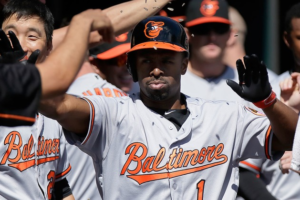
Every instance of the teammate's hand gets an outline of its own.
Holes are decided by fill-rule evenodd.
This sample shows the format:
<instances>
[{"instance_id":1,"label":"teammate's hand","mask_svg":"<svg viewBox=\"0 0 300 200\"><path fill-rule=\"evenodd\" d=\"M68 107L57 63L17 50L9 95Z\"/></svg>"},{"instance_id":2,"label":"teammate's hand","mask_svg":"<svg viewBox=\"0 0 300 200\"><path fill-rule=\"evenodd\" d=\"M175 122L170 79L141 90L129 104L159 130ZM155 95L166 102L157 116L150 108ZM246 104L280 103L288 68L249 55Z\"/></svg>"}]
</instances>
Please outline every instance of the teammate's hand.
<instances>
[{"instance_id":1,"label":"teammate's hand","mask_svg":"<svg viewBox=\"0 0 300 200\"><path fill-rule=\"evenodd\" d=\"M10 41L8 38L5 33L1 28L0 30L0 55L1 53L0 62L3 63L15 63L20 61L26 54L23 50L20 44L18 39L15 34L11 31L8 32L8 34L10 38Z\"/></svg>"},{"instance_id":2,"label":"teammate's hand","mask_svg":"<svg viewBox=\"0 0 300 200\"><path fill-rule=\"evenodd\" d=\"M282 102L296 110L298 113L300 109L300 95L299 91L300 77L300 73L293 73L290 77L280 82L281 96L280 98Z\"/></svg>"},{"instance_id":3,"label":"teammate's hand","mask_svg":"<svg viewBox=\"0 0 300 200\"><path fill-rule=\"evenodd\" d=\"M90 10L83 11L83 12L79 14L79 16L92 21L91 30L92 31L98 31L98 32L101 36L102 40L105 42L112 42L114 39L114 32L112 24L110 20L106 15L104 12L99 9L88 9Z\"/></svg>"},{"instance_id":4,"label":"teammate's hand","mask_svg":"<svg viewBox=\"0 0 300 200\"><path fill-rule=\"evenodd\" d=\"M239 76L239 84L231 80L227 80L227 84L241 97L246 100L254 103L262 101L266 99L271 95L272 89L268 79L268 75L266 67L263 62L258 59L256 55L249 56L244 56L245 67L242 61L239 58L236 63Z\"/></svg>"},{"instance_id":5,"label":"teammate's hand","mask_svg":"<svg viewBox=\"0 0 300 200\"><path fill-rule=\"evenodd\" d=\"M32 53L28 59L29 60L25 60L21 61L21 63L26 65L27 63L31 64L35 64L37 60L40 53L40 50L38 49L33 52Z\"/></svg>"},{"instance_id":6,"label":"teammate's hand","mask_svg":"<svg viewBox=\"0 0 300 200\"><path fill-rule=\"evenodd\" d=\"M282 174L288 174L291 166L292 156L292 151L285 151L284 155L280 158L279 165L280 171L281 169Z\"/></svg>"}]
</instances>

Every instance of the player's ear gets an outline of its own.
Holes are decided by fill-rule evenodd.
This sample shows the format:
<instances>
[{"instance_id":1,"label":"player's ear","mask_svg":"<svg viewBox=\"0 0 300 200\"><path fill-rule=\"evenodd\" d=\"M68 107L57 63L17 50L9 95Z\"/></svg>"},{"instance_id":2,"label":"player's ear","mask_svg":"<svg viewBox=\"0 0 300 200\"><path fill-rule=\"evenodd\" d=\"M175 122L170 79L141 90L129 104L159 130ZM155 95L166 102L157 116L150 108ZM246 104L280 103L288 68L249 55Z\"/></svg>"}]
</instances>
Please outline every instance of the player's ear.
<instances>
[{"instance_id":1,"label":"player's ear","mask_svg":"<svg viewBox=\"0 0 300 200\"><path fill-rule=\"evenodd\" d=\"M237 39L237 38L238 37L234 36L238 34L238 31L235 29L231 29L230 31L230 35L228 41L227 39L227 43L226 43L228 47L232 46L236 43Z\"/></svg>"},{"instance_id":2,"label":"player's ear","mask_svg":"<svg viewBox=\"0 0 300 200\"><path fill-rule=\"evenodd\" d=\"M184 29L187 35L188 39L189 42L190 40L190 36L191 38L189 30L187 29L189 28L184 27Z\"/></svg>"},{"instance_id":3,"label":"player's ear","mask_svg":"<svg viewBox=\"0 0 300 200\"><path fill-rule=\"evenodd\" d=\"M188 66L189 60L185 53L184 54L183 59L182 60L181 73L183 76L186 72Z\"/></svg>"},{"instance_id":4,"label":"player's ear","mask_svg":"<svg viewBox=\"0 0 300 200\"><path fill-rule=\"evenodd\" d=\"M53 48L53 45L52 41L48 41L47 44L47 55L48 57Z\"/></svg>"},{"instance_id":5,"label":"player's ear","mask_svg":"<svg viewBox=\"0 0 300 200\"><path fill-rule=\"evenodd\" d=\"M291 45L291 42L290 35L285 31L283 35L283 38L284 42L289 49Z\"/></svg>"}]
</instances>

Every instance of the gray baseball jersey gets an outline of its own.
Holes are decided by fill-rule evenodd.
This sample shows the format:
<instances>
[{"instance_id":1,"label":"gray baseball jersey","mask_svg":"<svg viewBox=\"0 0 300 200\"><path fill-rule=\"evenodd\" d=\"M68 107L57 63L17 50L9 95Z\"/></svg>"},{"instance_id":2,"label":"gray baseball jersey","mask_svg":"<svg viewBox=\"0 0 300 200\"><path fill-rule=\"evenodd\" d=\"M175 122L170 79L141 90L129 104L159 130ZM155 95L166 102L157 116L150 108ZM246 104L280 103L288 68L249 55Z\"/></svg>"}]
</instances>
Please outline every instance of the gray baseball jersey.
<instances>
[{"instance_id":1,"label":"gray baseball jersey","mask_svg":"<svg viewBox=\"0 0 300 200\"><path fill-rule=\"evenodd\" d=\"M35 124L30 127L0 127L0 143L0 199L24 199L28 200L37 199L51 199L53 187L55 182L61 180L70 171L71 167L68 161L65 147L66 143L65 137L62 133L62 128L57 122L51 119L47 118L40 114Z\"/></svg>"},{"instance_id":2,"label":"gray baseball jersey","mask_svg":"<svg viewBox=\"0 0 300 200\"><path fill-rule=\"evenodd\" d=\"M238 95L227 85L226 80L229 79L239 82L237 70L227 66L225 70L222 75L216 78L210 78L204 79L194 74L189 70L187 70L186 74L181 76L181 91L185 94L189 96L198 97L209 100L218 100L237 101L244 105L251 107L255 107L257 109L252 103L248 102L243 99ZM272 75L272 79L274 79L274 75Z\"/></svg>"},{"instance_id":3,"label":"gray baseball jersey","mask_svg":"<svg viewBox=\"0 0 300 200\"><path fill-rule=\"evenodd\" d=\"M94 199L98 200L102 198L101 197L97 188L97 185L94 166L93 161L90 156L83 152L74 145L67 144L67 150L72 168L71 172L69 173L67 177L75 199L85 200L89 199L94 200ZM94 73L89 73L78 78L73 82L69 89L67 93L70 94L82 96L83 95L87 96L96 95L101 95L107 97L116 97L128 95L113 85L104 80L98 75Z\"/></svg>"},{"instance_id":4,"label":"gray baseball jersey","mask_svg":"<svg viewBox=\"0 0 300 200\"><path fill-rule=\"evenodd\" d=\"M272 132L269 125L269 121L265 116L257 115L249 109L234 102L218 101L206 101L199 98L186 98L190 115L179 130L167 119L146 107L140 99L139 94L134 96L117 98L88 97L84 98L90 104L90 125L87 136L83 139L75 134L65 131L68 142L77 146L93 158L99 184L99 190L103 192L103 199L227 199L235 199L239 180L238 161L251 157L264 158L271 157L271 150Z\"/></svg>"},{"instance_id":5,"label":"gray baseball jersey","mask_svg":"<svg viewBox=\"0 0 300 200\"><path fill-rule=\"evenodd\" d=\"M275 197L279 199L288 199L290 200L295 199L299 199L300 195L300 176L296 173L292 171L288 174L283 174L279 168L279 161L275 161L266 159L248 159L241 162L239 166L254 172L254 173L259 174L261 178L264 182L269 192ZM287 71L280 75L277 79L272 82L273 89L277 94L278 98L280 95L280 90L279 83L285 79L290 77L290 73Z\"/></svg>"}]
</instances>

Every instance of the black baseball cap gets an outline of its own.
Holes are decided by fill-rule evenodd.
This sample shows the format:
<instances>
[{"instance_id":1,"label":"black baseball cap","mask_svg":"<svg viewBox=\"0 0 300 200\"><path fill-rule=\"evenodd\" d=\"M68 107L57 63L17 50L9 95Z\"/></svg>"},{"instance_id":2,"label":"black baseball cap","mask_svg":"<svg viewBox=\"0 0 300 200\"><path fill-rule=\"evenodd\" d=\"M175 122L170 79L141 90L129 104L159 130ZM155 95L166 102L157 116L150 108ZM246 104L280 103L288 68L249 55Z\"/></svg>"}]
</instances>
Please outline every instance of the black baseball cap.
<instances>
[{"instance_id":1,"label":"black baseball cap","mask_svg":"<svg viewBox=\"0 0 300 200\"><path fill-rule=\"evenodd\" d=\"M162 16L169 17L174 20L178 22L182 25L184 26L184 23L186 19L185 12L187 5L190 0L185 0L184 2L180 1L172 1L162 8L158 14L158 15Z\"/></svg>"},{"instance_id":2,"label":"black baseball cap","mask_svg":"<svg viewBox=\"0 0 300 200\"><path fill-rule=\"evenodd\" d=\"M123 54L128 52L130 50L130 46L131 32L126 32L116 37L114 42L110 43L105 43L98 46L94 48L90 49L90 56L91 56L98 59L105 60L111 59L119 56Z\"/></svg>"},{"instance_id":3,"label":"black baseball cap","mask_svg":"<svg viewBox=\"0 0 300 200\"><path fill-rule=\"evenodd\" d=\"M191 0L188 5L187 7L186 14L186 21L185 25L186 27L190 27L206 23L221 23L230 25L231 23L229 19L228 12L228 5L226 1L224 0Z\"/></svg>"}]
</instances>

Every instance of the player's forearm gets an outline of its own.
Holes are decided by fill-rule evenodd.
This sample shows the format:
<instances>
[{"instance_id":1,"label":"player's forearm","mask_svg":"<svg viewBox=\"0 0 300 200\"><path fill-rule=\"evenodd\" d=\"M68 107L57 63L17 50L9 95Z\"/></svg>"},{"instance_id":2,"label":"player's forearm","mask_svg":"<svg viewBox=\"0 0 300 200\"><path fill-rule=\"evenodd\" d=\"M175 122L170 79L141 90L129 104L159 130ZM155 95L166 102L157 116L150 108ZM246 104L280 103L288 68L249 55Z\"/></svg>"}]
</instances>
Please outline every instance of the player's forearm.
<instances>
[{"instance_id":1,"label":"player's forearm","mask_svg":"<svg viewBox=\"0 0 300 200\"><path fill-rule=\"evenodd\" d=\"M64 129L74 133L81 134L86 134L89 126L90 110L88 103L84 100L70 95L64 95L52 99L41 101L39 108L39 112L48 117L58 121Z\"/></svg>"},{"instance_id":2,"label":"player's forearm","mask_svg":"<svg viewBox=\"0 0 300 200\"><path fill-rule=\"evenodd\" d=\"M134 26L142 20L157 13L162 8L169 2L172 0L135 0L136 1L131 1L119 4L111 7L103 11L107 16L111 19L115 33L115 35L118 35L128 31L134 28Z\"/></svg>"},{"instance_id":3,"label":"player's forearm","mask_svg":"<svg viewBox=\"0 0 300 200\"><path fill-rule=\"evenodd\" d=\"M55 96L64 94L74 79L83 62L86 50L87 50L89 37L91 26L91 22L85 19L75 16L72 21L69 28L65 38L63 42L52 52L45 62L38 65L37 66L40 72L42 81L42 99L55 97Z\"/></svg>"},{"instance_id":4,"label":"player's forearm","mask_svg":"<svg viewBox=\"0 0 300 200\"><path fill-rule=\"evenodd\" d=\"M146 18L155 14L171 0L147 0L147 4L145 0L135 0L116 5L108 8L102 11L111 19L116 36L117 35L121 34L130 30L140 21ZM69 26L54 30L53 37L53 49L57 48L63 40L68 29ZM95 31L90 34L89 45L91 47L101 44L101 36Z\"/></svg>"},{"instance_id":5,"label":"player's forearm","mask_svg":"<svg viewBox=\"0 0 300 200\"><path fill-rule=\"evenodd\" d=\"M273 141L272 150L280 150L282 151L287 150L291 150L297 123L298 117L297 113L294 110L287 106L283 103L281 101L277 100L277 102L271 106L263 110L269 119L271 123L272 129L273 130L275 135L273 139L275 143Z\"/></svg>"}]
</instances>

